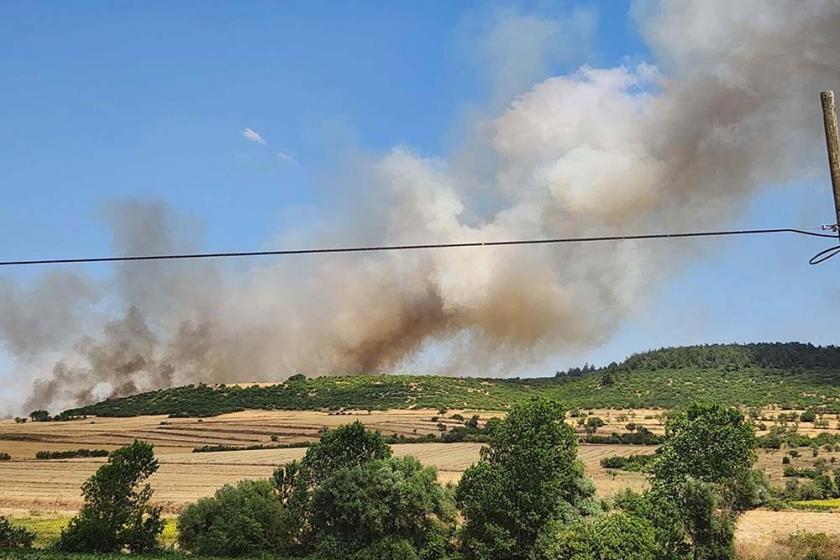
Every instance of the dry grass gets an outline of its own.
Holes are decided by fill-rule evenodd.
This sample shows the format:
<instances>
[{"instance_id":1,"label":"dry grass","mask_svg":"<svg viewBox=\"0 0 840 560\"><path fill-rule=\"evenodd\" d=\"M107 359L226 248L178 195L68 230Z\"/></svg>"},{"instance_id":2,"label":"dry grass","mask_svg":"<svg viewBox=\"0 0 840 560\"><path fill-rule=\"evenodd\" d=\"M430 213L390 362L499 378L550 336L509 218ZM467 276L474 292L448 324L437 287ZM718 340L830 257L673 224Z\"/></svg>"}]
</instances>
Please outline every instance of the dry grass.
<instances>
[{"instance_id":1,"label":"dry grass","mask_svg":"<svg viewBox=\"0 0 840 560\"><path fill-rule=\"evenodd\" d=\"M740 542L736 545L737 557L741 560L840 560L840 539L837 535L813 531L815 532L794 532L784 536L778 536L769 543L759 544L748 542Z\"/></svg>"}]
</instances>

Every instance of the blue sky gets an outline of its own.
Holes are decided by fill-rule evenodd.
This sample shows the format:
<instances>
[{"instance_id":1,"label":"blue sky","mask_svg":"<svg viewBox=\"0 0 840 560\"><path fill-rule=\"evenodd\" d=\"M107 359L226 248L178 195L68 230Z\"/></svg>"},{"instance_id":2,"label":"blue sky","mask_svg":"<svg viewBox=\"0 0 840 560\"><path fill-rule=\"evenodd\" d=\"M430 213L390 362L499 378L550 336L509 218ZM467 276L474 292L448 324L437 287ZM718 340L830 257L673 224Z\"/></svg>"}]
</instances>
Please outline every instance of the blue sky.
<instances>
[{"instance_id":1,"label":"blue sky","mask_svg":"<svg viewBox=\"0 0 840 560\"><path fill-rule=\"evenodd\" d=\"M4 259L106 254L112 249L102 207L124 198L158 199L204 225L204 247L218 251L270 247L279 232L296 227L330 204L319 184L336 171L344 153L355 150L377 153L402 143L423 154L445 157L463 133L461 125L469 113L492 102L492 74L476 46L495 14L507 12L554 16L579 10L593 17L594 27L588 44L569 54L549 58L536 79L570 71L581 64L610 66L650 56L628 15L629 2L531 2L495 4L457 1L415 2L91 2L39 3L11 0L0 5L0 257ZM586 360L601 364L650 347L717 341L803 340L827 345L837 340L832 328L838 308L835 263L809 268L807 258L823 246L819 241L774 237L711 242L659 290L642 312L627 319L608 343L592 351L536 365L531 373L545 373ZM733 226L812 226L831 221L831 201L825 176L818 174L796 184L760 190ZM1 273L25 285L44 271L10 268ZM242 136L246 127L258 132L264 144ZM12 375L10 362L0 359L0 374ZM87 269L93 275L109 275L106 265Z\"/></svg>"}]
</instances>

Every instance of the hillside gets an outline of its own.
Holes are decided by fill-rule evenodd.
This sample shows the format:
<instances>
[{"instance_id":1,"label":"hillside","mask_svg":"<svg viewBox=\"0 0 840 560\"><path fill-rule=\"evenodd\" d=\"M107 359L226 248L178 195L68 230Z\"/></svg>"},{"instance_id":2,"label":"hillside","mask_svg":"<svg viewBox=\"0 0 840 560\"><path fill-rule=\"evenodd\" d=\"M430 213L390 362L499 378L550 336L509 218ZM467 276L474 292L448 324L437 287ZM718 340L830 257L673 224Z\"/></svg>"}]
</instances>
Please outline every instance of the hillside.
<instances>
[{"instance_id":1,"label":"hillside","mask_svg":"<svg viewBox=\"0 0 840 560\"><path fill-rule=\"evenodd\" d=\"M166 414L178 416L207 416L247 409L394 409L414 407L439 408L503 409L513 401L533 395L543 395L557 399L572 407L674 407L696 400L751 406L774 404L800 408L818 406L830 411L840 411L840 348L794 343L767 343L742 345L709 345L662 349L633 355L620 364L615 363L603 368L574 368L549 378L462 378L410 375L363 375L307 379L300 374L276 385L258 386L192 385L166 389L110 400L63 412L61 418L86 415L109 416L134 416L152 414Z\"/></svg>"}]
</instances>

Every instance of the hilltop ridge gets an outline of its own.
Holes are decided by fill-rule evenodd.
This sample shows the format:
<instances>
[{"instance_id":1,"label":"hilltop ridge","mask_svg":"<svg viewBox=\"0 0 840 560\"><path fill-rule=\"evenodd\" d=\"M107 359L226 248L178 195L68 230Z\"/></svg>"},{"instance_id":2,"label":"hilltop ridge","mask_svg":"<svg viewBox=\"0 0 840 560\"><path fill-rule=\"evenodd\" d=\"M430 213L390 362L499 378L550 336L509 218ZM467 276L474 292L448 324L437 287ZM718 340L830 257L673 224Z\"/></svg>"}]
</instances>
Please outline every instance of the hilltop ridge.
<instances>
[{"instance_id":1,"label":"hilltop ridge","mask_svg":"<svg viewBox=\"0 0 840 560\"><path fill-rule=\"evenodd\" d=\"M821 407L827 410L840 410L840 347L796 343L755 343L751 344L713 344L660 349L634 354L623 361L599 368L588 366L566 370L545 378L518 378L446 377L430 375L361 375L309 378L299 374L275 385L191 385L165 389L109 400L65 411L59 417L64 419L86 415L111 416L133 416L155 414L179 416L208 416L248 409L369 409L374 410L418 407L439 408L504 409L515 401L535 394L556 398L570 407L676 407L695 400L747 406Z\"/></svg>"}]
</instances>

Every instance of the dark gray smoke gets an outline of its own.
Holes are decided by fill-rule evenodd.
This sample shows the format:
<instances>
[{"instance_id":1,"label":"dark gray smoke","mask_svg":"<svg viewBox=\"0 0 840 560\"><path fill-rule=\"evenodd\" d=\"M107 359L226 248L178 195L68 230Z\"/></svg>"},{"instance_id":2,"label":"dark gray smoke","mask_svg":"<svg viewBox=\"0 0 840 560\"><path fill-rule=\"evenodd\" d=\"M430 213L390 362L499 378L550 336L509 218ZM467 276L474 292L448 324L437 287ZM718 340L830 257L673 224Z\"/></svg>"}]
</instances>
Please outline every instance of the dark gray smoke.
<instances>
[{"instance_id":1,"label":"dark gray smoke","mask_svg":"<svg viewBox=\"0 0 840 560\"><path fill-rule=\"evenodd\" d=\"M664 1L637 2L633 12L654 53L654 63L605 68L583 67L571 74L547 79L518 96L498 116L475 123L476 139L459 148L451 161L425 158L402 146L362 165L363 185L349 185L358 206L344 210L360 219L339 232L325 232L323 239L365 242L464 241L706 228L733 219L751 192L765 184L789 181L822 156L818 90L840 87L840 2L825 0ZM0 332L8 350L20 356L73 343L50 373L31 365L26 372L37 380L28 406L62 406L156 387L195 381L224 382L282 379L295 372L326 374L390 371L410 362L432 346L445 353L451 373L504 374L557 350L580 350L605 341L657 286L650 270L667 271L679 261L662 249L630 242L617 245L398 253L250 262L244 274L205 263L150 263L119 266L113 291L124 316L96 331L97 320L79 323L73 302L58 311L42 312L38 295L3 290L2 309L18 310L0 321ZM110 209L116 246L129 253L164 252L192 246L197 240L180 238L184 226L159 205L138 204ZM57 299L85 304L104 292L69 274L54 287L44 287ZM78 343L78 332L90 333Z\"/></svg>"}]
</instances>

